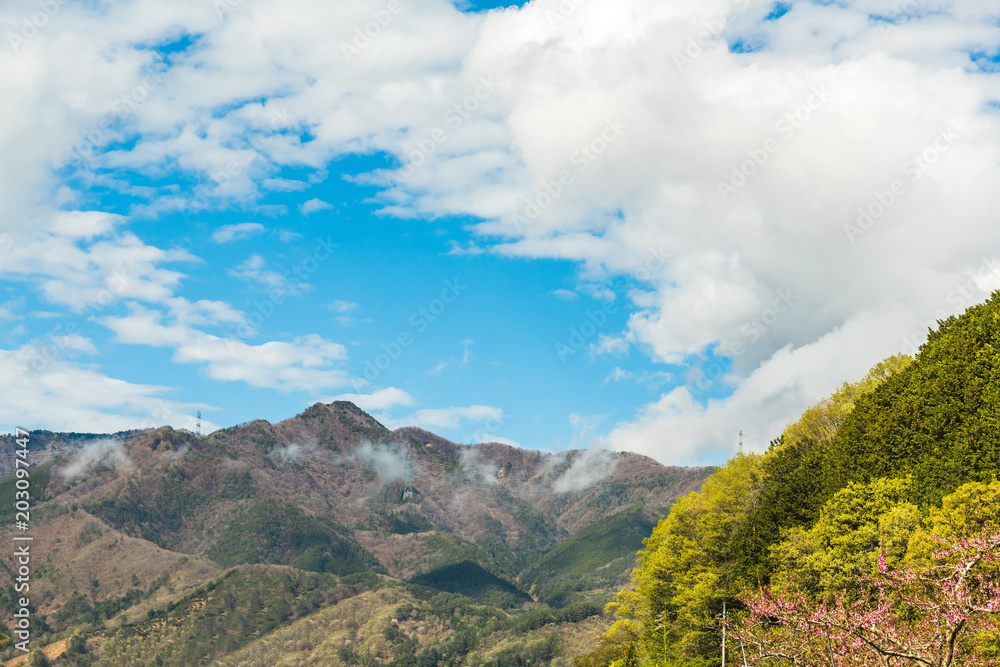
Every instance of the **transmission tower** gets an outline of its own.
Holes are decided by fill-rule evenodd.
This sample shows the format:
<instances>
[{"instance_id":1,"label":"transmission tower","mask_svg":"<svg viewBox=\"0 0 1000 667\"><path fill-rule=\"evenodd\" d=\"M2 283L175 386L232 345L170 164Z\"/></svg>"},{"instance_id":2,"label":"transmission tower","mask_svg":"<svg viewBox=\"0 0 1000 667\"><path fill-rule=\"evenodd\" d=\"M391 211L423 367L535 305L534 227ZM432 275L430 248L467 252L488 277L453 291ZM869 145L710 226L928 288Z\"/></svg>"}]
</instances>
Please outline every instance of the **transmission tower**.
<instances>
[{"instance_id":1,"label":"transmission tower","mask_svg":"<svg viewBox=\"0 0 1000 667\"><path fill-rule=\"evenodd\" d=\"M199 409L196 414L196 436L200 437L202 434L202 415Z\"/></svg>"},{"instance_id":2,"label":"transmission tower","mask_svg":"<svg viewBox=\"0 0 1000 667\"><path fill-rule=\"evenodd\" d=\"M740 430L739 435L739 451L741 455L743 452L743 434L742 430Z\"/></svg>"}]
</instances>

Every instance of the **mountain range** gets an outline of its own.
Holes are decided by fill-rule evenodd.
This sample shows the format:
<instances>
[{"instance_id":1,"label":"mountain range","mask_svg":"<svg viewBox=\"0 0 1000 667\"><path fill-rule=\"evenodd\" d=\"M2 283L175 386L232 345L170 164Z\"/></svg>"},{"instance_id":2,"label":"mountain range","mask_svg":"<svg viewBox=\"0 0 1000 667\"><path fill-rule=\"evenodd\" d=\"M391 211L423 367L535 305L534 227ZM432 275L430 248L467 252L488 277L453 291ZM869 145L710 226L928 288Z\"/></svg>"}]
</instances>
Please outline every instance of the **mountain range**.
<instances>
[{"instance_id":1,"label":"mountain range","mask_svg":"<svg viewBox=\"0 0 1000 667\"><path fill-rule=\"evenodd\" d=\"M638 454L592 449L547 454L499 443L458 444L416 427L389 430L350 402L317 404L278 424L255 420L203 436L169 427L112 434L65 434L40 431L30 434L32 567L33 647L44 647L53 664L101 665L150 664L523 664L530 660L562 664L609 624L600 609L627 581L642 541L678 498L697 489L714 468L669 468ZM14 522L14 437L0 437L0 497L5 527ZM0 561L5 625L13 622L15 563L10 553ZM1 656L11 660L21 653L12 647ZM2 530L9 543L14 528Z\"/></svg>"}]
</instances>

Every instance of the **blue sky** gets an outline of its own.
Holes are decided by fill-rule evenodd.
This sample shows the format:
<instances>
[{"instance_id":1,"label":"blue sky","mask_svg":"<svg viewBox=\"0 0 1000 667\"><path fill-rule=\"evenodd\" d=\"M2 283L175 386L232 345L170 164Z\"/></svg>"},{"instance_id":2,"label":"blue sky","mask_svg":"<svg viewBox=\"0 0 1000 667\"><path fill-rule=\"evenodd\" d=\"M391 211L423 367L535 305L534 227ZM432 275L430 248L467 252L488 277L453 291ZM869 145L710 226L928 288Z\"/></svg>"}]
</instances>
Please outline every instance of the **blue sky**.
<instances>
[{"instance_id":1,"label":"blue sky","mask_svg":"<svg viewBox=\"0 0 1000 667\"><path fill-rule=\"evenodd\" d=\"M209 430L256 418L281 421L317 401L352 399L389 426L418 425L460 442L499 440L548 451L584 446L636 450L668 463L716 463L733 454L740 429L750 449L762 449L805 409L889 354L914 350L935 320L977 303L1000 286L995 201L998 158L996 68L1000 34L996 17L977 5L930 6L880 15L863 2L838 3L676 0L668 14L656 0L537 0L527 4L296 0L275 6L228 0L155 5L149 0L63 5L42 20L31 0L0 0L6 39L0 50L0 150L0 369L10 380L0 426L101 432L164 424L193 429L199 409Z\"/></svg>"}]
</instances>

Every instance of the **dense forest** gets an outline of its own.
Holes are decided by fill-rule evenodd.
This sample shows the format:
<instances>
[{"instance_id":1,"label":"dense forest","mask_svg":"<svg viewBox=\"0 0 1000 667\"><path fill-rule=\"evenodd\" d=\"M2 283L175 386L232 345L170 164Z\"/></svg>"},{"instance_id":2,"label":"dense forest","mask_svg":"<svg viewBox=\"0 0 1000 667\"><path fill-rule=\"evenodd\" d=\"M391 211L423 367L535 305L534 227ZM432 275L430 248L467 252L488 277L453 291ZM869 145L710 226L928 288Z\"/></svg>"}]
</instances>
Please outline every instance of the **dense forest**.
<instances>
[{"instance_id":1,"label":"dense forest","mask_svg":"<svg viewBox=\"0 0 1000 667\"><path fill-rule=\"evenodd\" d=\"M1000 292L988 301L939 323L915 358L898 354L879 363L860 382L846 383L828 398L809 408L760 454L737 455L708 479L701 490L682 497L646 541L632 576L633 585L607 606L617 619L593 652L577 660L578 665L661 665L699 667L719 664L723 630L729 633L730 662L758 665L987 665L1000 659L998 564L1000 518Z\"/></svg>"}]
</instances>

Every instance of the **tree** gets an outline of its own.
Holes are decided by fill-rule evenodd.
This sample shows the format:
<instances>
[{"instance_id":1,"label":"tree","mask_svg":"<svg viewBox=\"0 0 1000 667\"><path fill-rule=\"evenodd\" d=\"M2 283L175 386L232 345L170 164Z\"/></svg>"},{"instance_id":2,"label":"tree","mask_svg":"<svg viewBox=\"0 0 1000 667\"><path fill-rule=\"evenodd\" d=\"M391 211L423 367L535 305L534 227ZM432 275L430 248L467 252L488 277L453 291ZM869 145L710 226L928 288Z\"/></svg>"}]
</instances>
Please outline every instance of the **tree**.
<instances>
[{"instance_id":1,"label":"tree","mask_svg":"<svg viewBox=\"0 0 1000 667\"><path fill-rule=\"evenodd\" d=\"M859 578L860 594L840 593L834 600L815 603L803 591L780 594L762 588L741 598L749 612L730 629L731 635L744 643L759 665L831 665L838 667L879 664L889 666L940 667L985 667L996 662L976 649L979 642L1000 632L1000 584L995 565L1000 564L1000 533L984 533L957 543L933 554L930 566L890 568L883 553L879 557L877 574Z\"/></svg>"},{"instance_id":2,"label":"tree","mask_svg":"<svg viewBox=\"0 0 1000 667\"><path fill-rule=\"evenodd\" d=\"M690 654L690 665L709 664L703 650L716 640L716 630L713 618L720 610L731 586L728 575L732 561L730 546L733 536L757 495L761 479L762 456L750 454L737 456L706 480L701 490L681 498L645 541L646 549L639 552L639 563L631 576L636 590L623 590L607 608L619 618L604 636L611 644L626 646L635 643L642 657L653 657L664 654L665 647Z\"/></svg>"},{"instance_id":3,"label":"tree","mask_svg":"<svg viewBox=\"0 0 1000 667\"><path fill-rule=\"evenodd\" d=\"M905 556L909 538L920 522L920 513L917 507L905 501L910 493L912 479L879 479L868 484L852 483L838 492L823 507L816 523L809 529L795 527L785 532L785 540L771 548L772 556L778 565L771 584L776 588L800 590L811 594L828 595L850 588L860 576L874 574L879 548L884 549L891 564L896 564Z\"/></svg>"}]
</instances>

